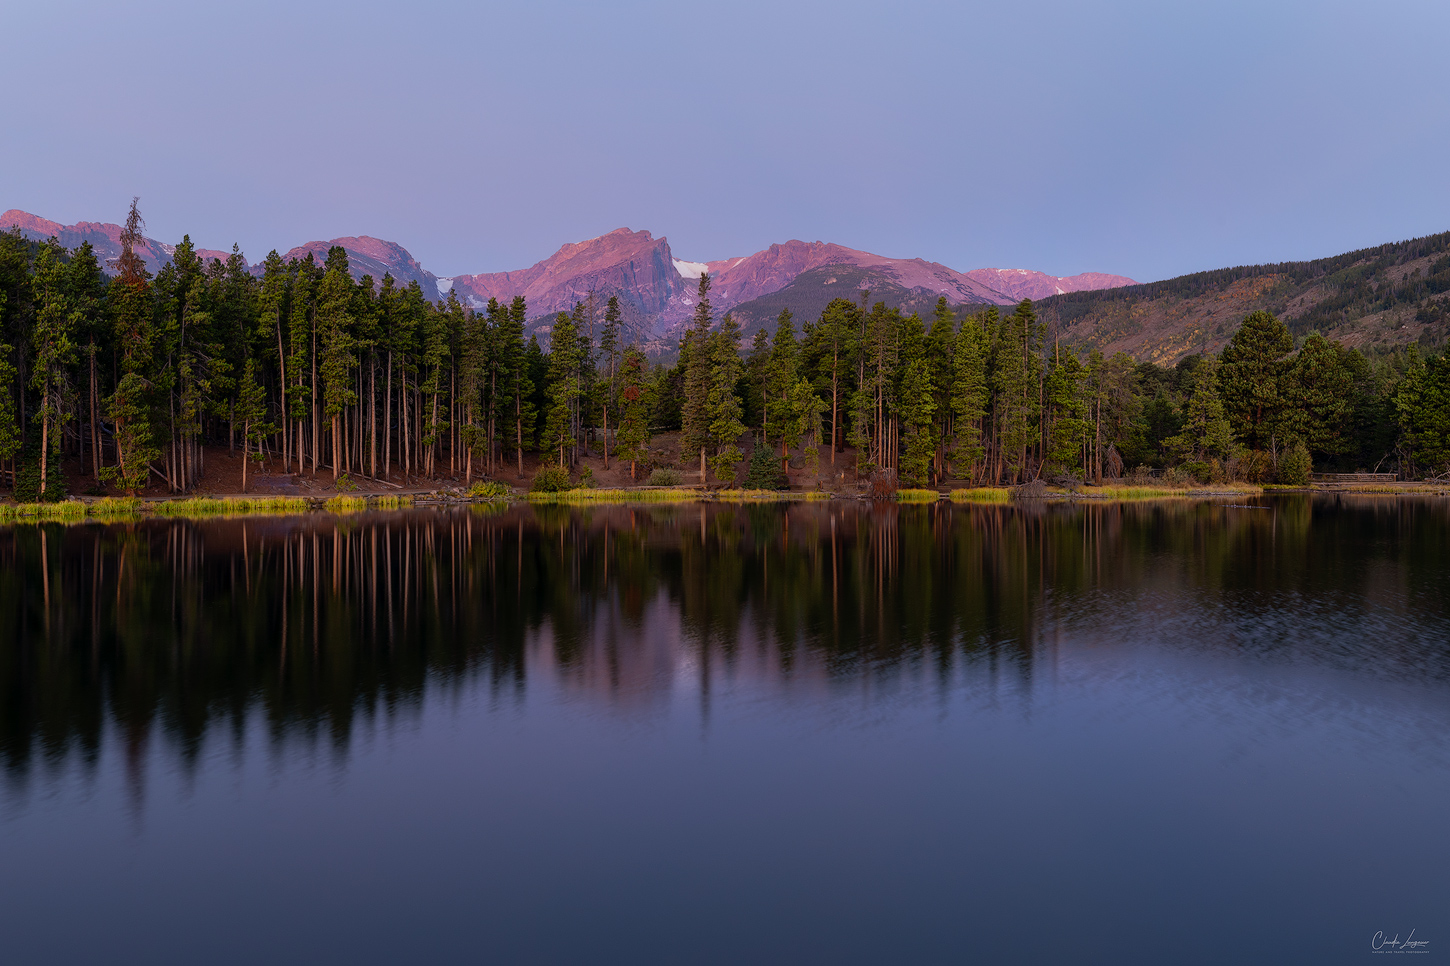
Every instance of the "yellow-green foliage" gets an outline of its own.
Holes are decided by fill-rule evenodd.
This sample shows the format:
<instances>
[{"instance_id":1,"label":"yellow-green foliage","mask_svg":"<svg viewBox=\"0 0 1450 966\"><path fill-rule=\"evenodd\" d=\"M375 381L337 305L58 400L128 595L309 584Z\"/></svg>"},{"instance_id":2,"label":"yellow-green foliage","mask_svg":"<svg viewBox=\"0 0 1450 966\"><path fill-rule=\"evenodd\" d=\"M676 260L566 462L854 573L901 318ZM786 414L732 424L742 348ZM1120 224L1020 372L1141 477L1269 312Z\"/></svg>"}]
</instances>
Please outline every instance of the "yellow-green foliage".
<instances>
[{"instance_id":1,"label":"yellow-green foliage","mask_svg":"<svg viewBox=\"0 0 1450 966\"><path fill-rule=\"evenodd\" d=\"M976 487L972 488L958 489L951 491L950 498L952 502L1008 503L1011 498L1011 489L1007 487Z\"/></svg>"},{"instance_id":2,"label":"yellow-green foliage","mask_svg":"<svg viewBox=\"0 0 1450 966\"><path fill-rule=\"evenodd\" d=\"M368 499L364 497L344 496L336 496L326 501L325 507L329 512L338 513L358 512L368 509Z\"/></svg>"},{"instance_id":3,"label":"yellow-green foliage","mask_svg":"<svg viewBox=\"0 0 1450 966\"><path fill-rule=\"evenodd\" d=\"M485 499L489 500L506 499L512 495L512 489L508 485L499 481L481 481L473 484L469 491L470 497L477 499Z\"/></svg>"},{"instance_id":4,"label":"yellow-green foliage","mask_svg":"<svg viewBox=\"0 0 1450 966\"><path fill-rule=\"evenodd\" d=\"M197 497L180 500L149 503L147 508L158 515L172 517L197 517L273 513L292 513L305 511L309 506L304 498L247 498L221 499L209 497Z\"/></svg>"},{"instance_id":5,"label":"yellow-green foliage","mask_svg":"<svg viewBox=\"0 0 1450 966\"><path fill-rule=\"evenodd\" d=\"M556 492L545 492L531 491L526 497L532 503L562 503L566 504L664 502L687 502L702 499L701 494L695 490L683 489L639 490L612 489L576 489Z\"/></svg>"},{"instance_id":6,"label":"yellow-green foliage","mask_svg":"<svg viewBox=\"0 0 1450 966\"><path fill-rule=\"evenodd\" d=\"M85 504L76 500L68 500L55 503L35 503L0 506L0 522L80 521L85 518Z\"/></svg>"},{"instance_id":7,"label":"yellow-green foliage","mask_svg":"<svg viewBox=\"0 0 1450 966\"><path fill-rule=\"evenodd\" d=\"M142 508L142 501L135 497L107 497L96 501L87 507L87 515L102 518L133 516L139 514Z\"/></svg>"},{"instance_id":8,"label":"yellow-green foliage","mask_svg":"<svg viewBox=\"0 0 1450 966\"><path fill-rule=\"evenodd\" d=\"M379 509L398 509L412 506L413 498L407 495L382 495L374 499L375 506Z\"/></svg>"},{"instance_id":9,"label":"yellow-green foliage","mask_svg":"<svg viewBox=\"0 0 1450 966\"><path fill-rule=\"evenodd\" d=\"M903 503L929 503L939 501L940 494L937 490L920 489L898 489L897 494L897 501Z\"/></svg>"},{"instance_id":10,"label":"yellow-green foliage","mask_svg":"<svg viewBox=\"0 0 1450 966\"><path fill-rule=\"evenodd\" d=\"M1085 497L1118 500L1157 499L1172 497L1200 496L1215 494L1258 494L1263 492L1263 488L1255 485L1230 483L1207 485L1190 489L1183 489L1143 486L1115 486L1085 487L1080 494Z\"/></svg>"},{"instance_id":11,"label":"yellow-green foliage","mask_svg":"<svg viewBox=\"0 0 1450 966\"><path fill-rule=\"evenodd\" d=\"M806 491L796 492L762 489L719 490L715 495L716 499L726 502L767 502L828 500L833 497L829 491Z\"/></svg>"}]
</instances>

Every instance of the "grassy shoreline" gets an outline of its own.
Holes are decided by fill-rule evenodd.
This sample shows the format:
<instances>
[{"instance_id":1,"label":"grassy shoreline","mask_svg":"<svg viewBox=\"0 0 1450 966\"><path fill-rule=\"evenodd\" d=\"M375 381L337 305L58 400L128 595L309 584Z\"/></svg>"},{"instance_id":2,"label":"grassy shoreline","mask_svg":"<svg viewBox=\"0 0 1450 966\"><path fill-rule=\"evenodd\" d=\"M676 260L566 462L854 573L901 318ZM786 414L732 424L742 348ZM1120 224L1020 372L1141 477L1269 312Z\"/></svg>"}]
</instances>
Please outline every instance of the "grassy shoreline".
<instances>
[{"instance_id":1,"label":"grassy shoreline","mask_svg":"<svg viewBox=\"0 0 1450 966\"><path fill-rule=\"evenodd\" d=\"M577 489L553 493L512 492L506 496L481 497L440 493L352 495L325 497L193 497L155 500L109 497L91 500L72 499L48 504L0 503L0 524L51 522L79 523L136 520L146 518L187 519L300 514L314 512L342 514L440 504L450 505L526 503L534 505L611 505L638 504L815 502L859 497L822 491L783 491L732 489L708 490L683 488ZM1084 500L1110 502L1257 496L1270 492L1335 493L1367 495L1450 495L1450 485L1436 483L1313 485L1293 488L1244 484L1229 484L1176 488L1135 485L1085 486L1075 491L1049 487L1039 498L1056 503ZM1013 501L1012 487L986 486L954 489L946 493L933 489L904 489L897 491L896 502L902 504L1005 504Z\"/></svg>"}]
</instances>

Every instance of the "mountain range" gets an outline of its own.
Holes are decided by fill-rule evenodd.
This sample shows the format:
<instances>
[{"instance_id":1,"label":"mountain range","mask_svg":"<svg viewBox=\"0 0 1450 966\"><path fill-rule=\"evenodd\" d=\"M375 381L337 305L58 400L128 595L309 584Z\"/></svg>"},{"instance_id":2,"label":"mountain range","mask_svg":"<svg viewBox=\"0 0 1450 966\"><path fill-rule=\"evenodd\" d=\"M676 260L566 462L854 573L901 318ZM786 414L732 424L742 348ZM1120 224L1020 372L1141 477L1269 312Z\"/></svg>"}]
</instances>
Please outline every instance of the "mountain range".
<instances>
[{"instance_id":1,"label":"mountain range","mask_svg":"<svg viewBox=\"0 0 1450 966\"><path fill-rule=\"evenodd\" d=\"M564 245L551 256L524 270L440 277L427 270L400 244L363 235L308 242L284 253L284 259L312 257L320 261L334 244L346 248L354 276L390 274L403 285L416 280L429 297L446 297L450 290L477 309L494 297L505 303L518 294L526 297L532 322L541 323L594 294L599 302L618 295L627 328L644 341L669 336L693 315L700 274L709 271L712 281L710 299L718 317L737 308L746 331L771 321L783 306L802 316L816 315L832 297L856 298L862 288L872 290L872 300L902 307L929 307L944 295L952 305L1014 304L1024 298L1038 299L1054 294L1137 284L1124 276L1090 273L1061 278L1030 270L986 268L963 272L921 259L889 258L825 242L787 241L746 256L697 263L675 257L666 238L648 232L621 228L596 238ZM120 256L120 225L90 222L64 225L18 210L0 213L0 231L16 227L28 238L39 240L54 236L68 248L89 240L104 266ZM148 238L140 253L153 273L169 261L174 247ZM201 257L226 259L230 253L198 248Z\"/></svg>"}]
</instances>

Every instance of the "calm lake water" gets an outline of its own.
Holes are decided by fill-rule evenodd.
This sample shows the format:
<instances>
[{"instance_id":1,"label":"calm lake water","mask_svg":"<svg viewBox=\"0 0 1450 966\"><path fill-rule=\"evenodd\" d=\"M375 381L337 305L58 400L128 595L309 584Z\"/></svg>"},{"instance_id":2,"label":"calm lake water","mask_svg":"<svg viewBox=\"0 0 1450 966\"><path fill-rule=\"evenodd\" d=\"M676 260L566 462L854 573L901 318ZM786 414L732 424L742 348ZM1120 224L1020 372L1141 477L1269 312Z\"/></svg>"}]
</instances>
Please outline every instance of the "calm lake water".
<instances>
[{"instance_id":1,"label":"calm lake water","mask_svg":"<svg viewBox=\"0 0 1450 966\"><path fill-rule=\"evenodd\" d=\"M1019 506L714 505L437 511L0 529L0 960L13 963L1325 963L1366 961L1376 933L1426 941L1429 958L1450 954L1450 499L1294 498L1244 507L1208 502Z\"/></svg>"}]
</instances>

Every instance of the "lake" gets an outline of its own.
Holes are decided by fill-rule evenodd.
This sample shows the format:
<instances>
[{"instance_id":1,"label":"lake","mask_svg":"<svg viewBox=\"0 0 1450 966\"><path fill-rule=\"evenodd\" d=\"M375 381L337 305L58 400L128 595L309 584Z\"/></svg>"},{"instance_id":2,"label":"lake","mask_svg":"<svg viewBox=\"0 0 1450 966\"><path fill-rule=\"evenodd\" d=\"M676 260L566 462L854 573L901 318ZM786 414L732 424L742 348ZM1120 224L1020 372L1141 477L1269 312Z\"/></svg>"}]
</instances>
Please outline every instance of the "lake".
<instances>
[{"instance_id":1,"label":"lake","mask_svg":"<svg viewBox=\"0 0 1450 966\"><path fill-rule=\"evenodd\" d=\"M1450 937L1450 499L1287 495L1254 499L1097 504L875 506L859 503L484 508L0 528L0 951L15 963L1091 963L1359 962L1393 937L1444 957Z\"/></svg>"}]
</instances>

